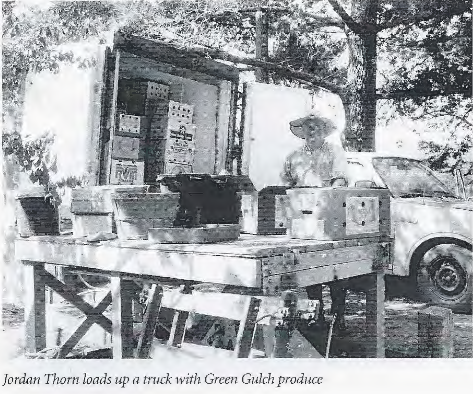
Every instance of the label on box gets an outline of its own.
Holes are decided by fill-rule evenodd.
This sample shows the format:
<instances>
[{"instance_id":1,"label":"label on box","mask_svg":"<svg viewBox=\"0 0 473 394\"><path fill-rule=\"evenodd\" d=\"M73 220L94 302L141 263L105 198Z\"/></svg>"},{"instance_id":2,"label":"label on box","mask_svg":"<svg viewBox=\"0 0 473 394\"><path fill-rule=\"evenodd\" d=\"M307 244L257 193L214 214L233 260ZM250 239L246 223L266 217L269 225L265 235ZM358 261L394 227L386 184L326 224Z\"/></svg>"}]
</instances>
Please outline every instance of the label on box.
<instances>
[{"instance_id":1,"label":"label on box","mask_svg":"<svg viewBox=\"0 0 473 394\"><path fill-rule=\"evenodd\" d=\"M187 164L191 164L194 159L194 153L195 151L194 144L190 144L186 141L178 140L170 140L168 145L166 147L165 156L165 160L169 162L173 162Z\"/></svg>"},{"instance_id":2,"label":"label on box","mask_svg":"<svg viewBox=\"0 0 473 394\"><path fill-rule=\"evenodd\" d=\"M154 82L148 82L147 85L147 98L154 99L167 99L169 95L169 86L161 84Z\"/></svg>"},{"instance_id":3,"label":"label on box","mask_svg":"<svg viewBox=\"0 0 473 394\"><path fill-rule=\"evenodd\" d=\"M123 184L127 185L138 184L143 184L144 180L144 162L137 162L121 160L112 160L111 172L110 181L111 184Z\"/></svg>"},{"instance_id":4,"label":"label on box","mask_svg":"<svg viewBox=\"0 0 473 394\"><path fill-rule=\"evenodd\" d=\"M119 117L119 129L118 127L119 132L123 133L140 134L141 126L141 117L139 116L130 115L124 114L120 114Z\"/></svg>"},{"instance_id":5,"label":"label on box","mask_svg":"<svg viewBox=\"0 0 473 394\"><path fill-rule=\"evenodd\" d=\"M140 138L131 137L115 136L113 140L113 144L112 157L115 158L120 158L133 160L137 160L139 156L140 144Z\"/></svg>"},{"instance_id":6,"label":"label on box","mask_svg":"<svg viewBox=\"0 0 473 394\"><path fill-rule=\"evenodd\" d=\"M379 197L346 197L346 234L350 235L368 233L375 233L379 232Z\"/></svg>"},{"instance_id":7,"label":"label on box","mask_svg":"<svg viewBox=\"0 0 473 394\"><path fill-rule=\"evenodd\" d=\"M195 124L190 124L180 123L170 119L168 125L168 137L170 138L187 141L191 142L194 141L195 133Z\"/></svg>"},{"instance_id":8,"label":"label on box","mask_svg":"<svg viewBox=\"0 0 473 394\"><path fill-rule=\"evenodd\" d=\"M168 114L169 118L173 118L178 119L182 122L187 123L192 123L192 121L194 106L186 104L173 101L169 101L169 109Z\"/></svg>"}]
</instances>

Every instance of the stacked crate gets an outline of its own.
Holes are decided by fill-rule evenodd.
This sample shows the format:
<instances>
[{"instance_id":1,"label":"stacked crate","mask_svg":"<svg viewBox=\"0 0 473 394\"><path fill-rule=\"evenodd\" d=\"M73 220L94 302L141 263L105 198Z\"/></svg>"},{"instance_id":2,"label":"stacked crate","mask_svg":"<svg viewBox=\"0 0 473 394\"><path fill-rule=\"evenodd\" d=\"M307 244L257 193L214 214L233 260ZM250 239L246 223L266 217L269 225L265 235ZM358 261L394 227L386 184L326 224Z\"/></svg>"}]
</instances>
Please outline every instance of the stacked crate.
<instances>
[{"instance_id":1,"label":"stacked crate","mask_svg":"<svg viewBox=\"0 0 473 394\"><path fill-rule=\"evenodd\" d=\"M267 235L277 235L286 234L287 228L287 215L286 208L287 202L286 187L282 186L268 186L259 191L253 190L242 193L242 211L241 226L244 233Z\"/></svg>"},{"instance_id":2,"label":"stacked crate","mask_svg":"<svg viewBox=\"0 0 473 394\"><path fill-rule=\"evenodd\" d=\"M159 174L167 174L188 173L192 172L192 168L195 150L195 126L192 122L193 116L193 106L186 104L173 101L169 101L167 105L164 103L155 103L149 117L150 124L148 134L148 142L147 147L154 157L149 162L147 178L155 177Z\"/></svg>"},{"instance_id":3,"label":"stacked crate","mask_svg":"<svg viewBox=\"0 0 473 394\"><path fill-rule=\"evenodd\" d=\"M130 80L124 79L119 81L118 108L122 112L119 124L125 116L129 123L125 122L129 129L118 127L116 136L131 138L130 132L136 132L136 136L139 137L139 148L136 149L138 142L118 140L116 144L117 148L114 152L123 156L122 148L133 154L134 164L138 166L137 174L143 173L143 183L153 183L159 174L191 173L195 148L195 126L192 122L194 106L169 100L170 87L160 83L141 80ZM135 123L134 126L130 123L133 119ZM119 159L130 159L125 156Z\"/></svg>"},{"instance_id":4,"label":"stacked crate","mask_svg":"<svg viewBox=\"0 0 473 394\"><path fill-rule=\"evenodd\" d=\"M169 86L155 82L139 80L130 80L124 79L119 81L118 102L118 113L117 126L113 140L111 173L110 184L141 184L155 181L146 176L147 162L158 153L149 149L150 142L148 134L150 123L150 113L157 106L168 106Z\"/></svg>"},{"instance_id":5,"label":"stacked crate","mask_svg":"<svg viewBox=\"0 0 473 394\"><path fill-rule=\"evenodd\" d=\"M119 185L130 185L143 184L144 166L142 147L144 144L144 124L142 117L122 113L118 115L117 122L117 126L113 137L111 141L112 145L111 149L110 176L109 183ZM105 145L105 151L108 153L110 142ZM108 158L106 158L106 168L108 168Z\"/></svg>"}]
</instances>

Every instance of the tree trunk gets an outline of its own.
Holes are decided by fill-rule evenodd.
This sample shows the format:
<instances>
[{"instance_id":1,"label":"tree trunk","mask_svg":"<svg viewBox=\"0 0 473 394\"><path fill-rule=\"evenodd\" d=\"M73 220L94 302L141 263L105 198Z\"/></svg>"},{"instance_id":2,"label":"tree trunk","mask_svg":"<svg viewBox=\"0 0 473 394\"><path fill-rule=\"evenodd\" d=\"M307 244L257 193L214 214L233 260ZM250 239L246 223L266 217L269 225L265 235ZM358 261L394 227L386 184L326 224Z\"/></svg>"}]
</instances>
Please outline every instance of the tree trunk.
<instances>
[{"instance_id":1,"label":"tree trunk","mask_svg":"<svg viewBox=\"0 0 473 394\"><path fill-rule=\"evenodd\" d=\"M376 73L377 67L376 63L377 53L376 47L377 41L376 32L368 28L375 25L378 5L378 0L353 0L351 17L361 25L364 31L360 33L356 33L347 28L349 55L349 64L347 72L346 107L346 126L345 137L348 149L352 151L375 151L376 103Z\"/></svg>"},{"instance_id":2,"label":"tree trunk","mask_svg":"<svg viewBox=\"0 0 473 394\"><path fill-rule=\"evenodd\" d=\"M255 41L255 58L259 60L267 61L269 52L268 45L269 14L260 10L256 12ZM255 72L256 81L261 82L268 83L268 72L262 68L258 68Z\"/></svg>"}]
</instances>

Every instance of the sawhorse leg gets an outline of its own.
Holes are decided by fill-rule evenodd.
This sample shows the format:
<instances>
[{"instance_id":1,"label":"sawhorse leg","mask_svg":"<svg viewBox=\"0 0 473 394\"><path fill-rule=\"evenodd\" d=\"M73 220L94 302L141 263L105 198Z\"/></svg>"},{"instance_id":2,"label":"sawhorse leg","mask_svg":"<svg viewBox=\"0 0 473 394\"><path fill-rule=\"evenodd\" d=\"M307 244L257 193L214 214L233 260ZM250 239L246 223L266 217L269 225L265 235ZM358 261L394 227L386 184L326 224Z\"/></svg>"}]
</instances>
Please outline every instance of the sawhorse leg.
<instances>
[{"instance_id":1,"label":"sawhorse leg","mask_svg":"<svg viewBox=\"0 0 473 394\"><path fill-rule=\"evenodd\" d=\"M42 274L44 271L44 263L31 262L27 261L23 261L24 269L25 313L26 335L26 351L29 353L35 353L46 348L46 289Z\"/></svg>"},{"instance_id":2,"label":"sawhorse leg","mask_svg":"<svg viewBox=\"0 0 473 394\"><path fill-rule=\"evenodd\" d=\"M366 299L366 357L379 358L385 358L385 310L384 306L385 300L385 278L383 273L374 273L367 276Z\"/></svg>"}]
</instances>

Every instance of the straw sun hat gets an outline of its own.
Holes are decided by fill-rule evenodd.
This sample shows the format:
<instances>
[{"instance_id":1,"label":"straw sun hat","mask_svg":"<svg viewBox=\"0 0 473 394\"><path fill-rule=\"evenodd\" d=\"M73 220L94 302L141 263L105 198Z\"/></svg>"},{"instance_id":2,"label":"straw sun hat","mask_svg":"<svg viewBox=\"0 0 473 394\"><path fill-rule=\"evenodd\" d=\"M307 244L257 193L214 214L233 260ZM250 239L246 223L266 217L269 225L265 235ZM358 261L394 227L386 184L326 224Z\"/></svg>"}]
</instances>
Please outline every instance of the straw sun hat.
<instances>
[{"instance_id":1,"label":"straw sun hat","mask_svg":"<svg viewBox=\"0 0 473 394\"><path fill-rule=\"evenodd\" d=\"M293 134L298 137L304 139L315 133L319 133L322 137L326 137L334 133L337 129L337 128L333 121L321 115L312 113L304 117L294 120L290 122L290 129Z\"/></svg>"}]
</instances>

